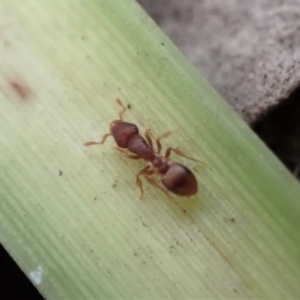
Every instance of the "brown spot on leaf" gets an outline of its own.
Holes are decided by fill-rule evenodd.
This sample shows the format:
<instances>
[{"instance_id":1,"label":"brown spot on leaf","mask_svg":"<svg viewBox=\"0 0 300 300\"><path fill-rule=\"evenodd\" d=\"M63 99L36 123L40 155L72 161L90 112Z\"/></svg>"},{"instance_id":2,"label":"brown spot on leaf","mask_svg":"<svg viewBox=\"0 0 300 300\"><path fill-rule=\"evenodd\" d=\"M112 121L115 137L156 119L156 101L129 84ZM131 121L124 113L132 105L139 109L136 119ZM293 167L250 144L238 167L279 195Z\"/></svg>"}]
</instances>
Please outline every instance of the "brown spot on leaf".
<instances>
[{"instance_id":1,"label":"brown spot on leaf","mask_svg":"<svg viewBox=\"0 0 300 300\"><path fill-rule=\"evenodd\" d=\"M229 222L232 224L233 224L237 221L236 220L234 217L230 217L232 218L229 218Z\"/></svg>"},{"instance_id":2,"label":"brown spot on leaf","mask_svg":"<svg viewBox=\"0 0 300 300\"><path fill-rule=\"evenodd\" d=\"M31 92L29 88L25 83L20 80L10 80L9 84L14 93L16 94L19 99L24 100L28 100L30 96Z\"/></svg>"},{"instance_id":3,"label":"brown spot on leaf","mask_svg":"<svg viewBox=\"0 0 300 300\"><path fill-rule=\"evenodd\" d=\"M117 186L118 181L116 179L114 183L112 186L114 188L118 187Z\"/></svg>"}]
</instances>

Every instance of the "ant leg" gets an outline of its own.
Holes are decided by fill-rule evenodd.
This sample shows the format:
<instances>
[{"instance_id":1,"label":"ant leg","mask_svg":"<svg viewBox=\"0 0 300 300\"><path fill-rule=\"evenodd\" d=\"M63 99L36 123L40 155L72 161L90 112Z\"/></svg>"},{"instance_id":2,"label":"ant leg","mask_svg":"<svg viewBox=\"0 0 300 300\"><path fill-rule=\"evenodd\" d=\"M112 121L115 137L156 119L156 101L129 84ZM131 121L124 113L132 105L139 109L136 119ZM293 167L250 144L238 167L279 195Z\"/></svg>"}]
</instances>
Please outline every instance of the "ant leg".
<instances>
[{"instance_id":1,"label":"ant leg","mask_svg":"<svg viewBox=\"0 0 300 300\"><path fill-rule=\"evenodd\" d=\"M205 162L199 160L186 156L184 152L176 148L170 147L168 147L166 151L165 156L167 159L170 155L172 150L174 152L179 156L184 157L191 160L201 163L205 164Z\"/></svg>"},{"instance_id":2,"label":"ant leg","mask_svg":"<svg viewBox=\"0 0 300 300\"><path fill-rule=\"evenodd\" d=\"M137 155L131 154L130 154L125 150L121 148L117 147L112 147L117 150L124 156L130 159L134 159L138 160L136 159L140 159L142 158Z\"/></svg>"},{"instance_id":3,"label":"ant leg","mask_svg":"<svg viewBox=\"0 0 300 300\"><path fill-rule=\"evenodd\" d=\"M157 149L157 154L160 154L162 147L160 140L168 137L171 135L171 132L166 132L160 136L156 139Z\"/></svg>"},{"instance_id":4,"label":"ant leg","mask_svg":"<svg viewBox=\"0 0 300 300\"><path fill-rule=\"evenodd\" d=\"M120 121L124 122L123 121L123 117L127 109L126 108L122 103L120 99L118 98L117 97L116 102L122 107L122 111L119 113L119 117Z\"/></svg>"},{"instance_id":5,"label":"ant leg","mask_svg":"<svg viewBox=\"0 0 300 300\"><path fill-rule=\"evenodd\" d=\"M153 178L146 176L150 174L145 174L145 177L150 184L155 187L159 189L166 194L171 201L173 200L173 198L165 189L160 186L159 185Z\"/></svg>"},{"instance_id":6,"label":"ant leg","mask_svg":"<svg viewBox=\"0 0 300 300\"><path fill-rule=\"evenodd\" d=\"M143 186L142 182L140 178L140 176L147 174L148 170L149 172L150 166L146 166L146 167L139 171L137 175L136 176L136 183L140 189L141 191L141 195L140 199L143 199L144 195L143 187L141 186Z\"/></svg>"},{"instance_id":7,"label":"ant leg","mask_svg":"<svg viewBox=\"0 0 300 300\"><path fill-rule=\"evenodd\" d=\"M151 127L149 128L145 131L145 136L148 143L151 149L153 150L153 145L152 138L150 136Z\"/></svg>"},{"instance_id":8,"label":"ant leg","mask_svg":"<svg viewBox=\"0 0 300 300\"><path fill-rule=\"evenodd\" d=\"M84 143L84 146L89 146L99 144L104 144L105 140L106 142L107 137L111 136L113 134L109 133L107 134L106 134L101 138L103 139L99 142L93 141L91 141Z\"/></svg>"}]
</instances>

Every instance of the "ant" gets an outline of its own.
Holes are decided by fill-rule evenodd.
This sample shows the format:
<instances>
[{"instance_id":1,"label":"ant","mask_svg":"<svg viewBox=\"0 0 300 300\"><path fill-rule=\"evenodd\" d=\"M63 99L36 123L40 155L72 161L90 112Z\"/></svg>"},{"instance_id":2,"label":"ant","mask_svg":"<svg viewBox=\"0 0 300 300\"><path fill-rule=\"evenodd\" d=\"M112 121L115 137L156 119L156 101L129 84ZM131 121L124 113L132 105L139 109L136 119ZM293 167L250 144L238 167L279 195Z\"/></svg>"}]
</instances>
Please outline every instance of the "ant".
<instances>
[{"instance_id":1,"label":"ant","mask_svg":"<svg viewBox=\"0 0 300 300\"><path fill-rule=\"evenodd\" d=\"M122 108L119 114L119 119L115 120L110 123L110 133L105 134L100 142L90 141L83 144L86 146L103 144L109 136L113 136L118 147L114 147L126 157L132 159L144 159L149 165L139 171L136 177L136 182L141 191L141 200L144 196L143 185L140 177L144 176L149 183L155 187L161 190L171 199L173 199L168 192L169 191L177 195L189 197L195 195L198 191L198 186L197 181L193 173L188 168L181 164L172 162L169 157L172 151L178 155L198 162L202 162L195 159L188 157L180 150L178 148L168 147L164 156L160 155L162 148L161 139L168 137L172 132L167 132L158 137L156 140L157 151L154 151L153 146L153 142L150 136L151 128L147 129L145 133L146 140L140 135L137 126L123 121L123 117L127 109L117 97L116 101ZM154 179L148 176L156 174L160 177L162 183L166 189L158 185L158 184ZM127 148L130 152L126 151Z\"/></svg>"}]
</instances>

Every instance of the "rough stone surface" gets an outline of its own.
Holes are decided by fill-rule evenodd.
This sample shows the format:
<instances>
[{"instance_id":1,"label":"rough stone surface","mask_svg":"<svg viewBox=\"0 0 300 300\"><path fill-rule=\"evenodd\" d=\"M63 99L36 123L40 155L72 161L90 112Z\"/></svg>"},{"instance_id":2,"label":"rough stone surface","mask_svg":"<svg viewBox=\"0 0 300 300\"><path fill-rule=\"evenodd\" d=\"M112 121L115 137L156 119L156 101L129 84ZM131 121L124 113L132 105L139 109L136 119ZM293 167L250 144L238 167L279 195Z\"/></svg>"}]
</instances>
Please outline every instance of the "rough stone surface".
<instances>
[{"instance_id":1,"label":"rough stone surface","mask_svg":"<svg viewBox=\"0 0 300 300\"><path fill-rule=\"evenodd\" d=\"M251 123L255 121L267 111L288 97L293 90L299 85L300 77L300 0L183 0L137 0L187 57L219 92L247 122Z\"/></svg>"}]
</instances>

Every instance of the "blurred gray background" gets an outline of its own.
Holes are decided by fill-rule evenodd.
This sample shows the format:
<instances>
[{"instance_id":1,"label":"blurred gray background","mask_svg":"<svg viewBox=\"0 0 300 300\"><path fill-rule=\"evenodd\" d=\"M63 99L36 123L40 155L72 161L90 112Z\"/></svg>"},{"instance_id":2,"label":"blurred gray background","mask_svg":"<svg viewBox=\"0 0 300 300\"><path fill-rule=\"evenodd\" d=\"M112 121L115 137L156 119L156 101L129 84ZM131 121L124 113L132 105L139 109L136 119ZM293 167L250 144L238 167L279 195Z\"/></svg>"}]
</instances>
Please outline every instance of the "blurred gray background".
<instances>
[{"instance_id":1,"label":"blurred gray background","mask_svg":"<svg viewBox=\"0 0 300 300\"><path fill-rule=\"evenodd\" d=\"M161 0L137 0L141 5L190 61L233 108L255 131L292 172L295 176L300 177L300 79L300 0Z\"/></svg>"},{"instance_id":2,"label":"blurred gray background","mask_svg":"<svg viewBox=\"0 0 300 300\"><path fill-rule=\"evenodd\" d=\"M299 84L300 76L300 0L294 0L189 0L137 0L140 4L185 55L199 70L215 88L247 122L252 123L271 108L288 98Z\"/></svg>"}]
</instances>

